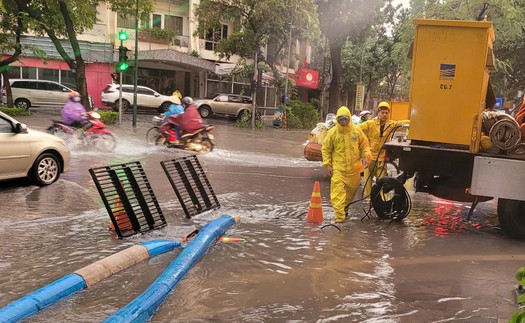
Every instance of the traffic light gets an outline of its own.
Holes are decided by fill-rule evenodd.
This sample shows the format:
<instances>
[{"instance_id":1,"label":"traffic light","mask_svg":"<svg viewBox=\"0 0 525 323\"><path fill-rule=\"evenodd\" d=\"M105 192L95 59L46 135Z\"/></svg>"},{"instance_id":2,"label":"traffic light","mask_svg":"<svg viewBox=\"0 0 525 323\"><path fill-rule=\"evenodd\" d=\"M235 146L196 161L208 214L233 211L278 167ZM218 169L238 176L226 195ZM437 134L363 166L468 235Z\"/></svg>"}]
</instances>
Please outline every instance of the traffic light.
<instances>
[{"instance_id":1,"label":"traffic light","mask_svg":"<svg viewBox=\"0 0 525 323\"><path fill-rule=\"evenodd\" d=\"M112 73L111 76L113 81L117 82L118 84L119 80L119 74L117 73Z\"/></svg>"},{"instance_id":2,"label":"traffic light","mask_svg":"<svg viewBox=\"0 0 525 323\"><path fill-rule=\"evenodd\" d=\"M120 31L119 33L119 37L118 37L120 41L124 41L128 39L129 38L128 34L124 31Z\"/></svg>"},{"instance_id":3,"label":"traffic light","mask_svg":"<svg viewBox=\"0 0 525 323\"><path fill-rule=\"evenodd\" d=\"M122 46L119 46L119 61L117 65L117 71L125 71L129 66L128 61L127 63L128 58L127 54L128 50L128 48L124 46L120 45Z\"/></svg>"}]
</instances>

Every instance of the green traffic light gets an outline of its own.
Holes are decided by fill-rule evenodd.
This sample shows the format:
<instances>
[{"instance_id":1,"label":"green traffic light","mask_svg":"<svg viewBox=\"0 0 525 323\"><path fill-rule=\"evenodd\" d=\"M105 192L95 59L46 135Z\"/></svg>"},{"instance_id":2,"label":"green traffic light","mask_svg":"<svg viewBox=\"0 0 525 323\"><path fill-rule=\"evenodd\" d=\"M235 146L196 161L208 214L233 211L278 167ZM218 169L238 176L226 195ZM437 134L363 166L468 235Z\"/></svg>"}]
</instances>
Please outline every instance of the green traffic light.
<instances>
[{"instance_id":1,"label":"green traffic light","mask_svg":"<svg viewBox=\"0 0 525 323\"><path fill-rule=\"evenodd\" d=\"M117 66L117 70L120 71L124 71L128 69L129 65L127 62L119 62L119 64Z\"/></svg>"},{"instance_id":2,"label":"green traffic light","mask_svg":"<svg viewBox=\"0 0 525 323\"><path fill-rule=\"evenodd\" d=\"M118 40L124 41L128 39L129 35L124 31L120 31L119 34L118 38L120 39Z\"/></svg>"}]
</instances>

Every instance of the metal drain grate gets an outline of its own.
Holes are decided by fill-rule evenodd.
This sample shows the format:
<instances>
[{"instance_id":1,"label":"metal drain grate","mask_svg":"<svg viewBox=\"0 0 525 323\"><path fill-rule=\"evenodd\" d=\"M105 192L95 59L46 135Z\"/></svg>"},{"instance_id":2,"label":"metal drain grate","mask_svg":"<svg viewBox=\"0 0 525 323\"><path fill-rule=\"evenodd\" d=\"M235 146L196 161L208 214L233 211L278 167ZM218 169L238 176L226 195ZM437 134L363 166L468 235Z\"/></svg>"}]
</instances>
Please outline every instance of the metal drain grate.
<instances>
[{"instance_id":1,"label":"metal drain grate","mask_svg":"<svg viewBox=\"0 0 525 323\"><path fill-rule=\"evenodd\" d=\"M194 155L167 161L162 161L161 164L177 196L185 214L187 219L195 215L216 208L220 208L220 204L209 182L203 169L196 156Z\"/></svg>"},{"instance_id":2,"label":"metal drain grate","mask_svg":"<svg viewBox=\"0 0 525 323\"><path fill-rule=\"evenodd\" d=\"M140 232L145 232L165 226L167 224L158 202L156 198L140 162L130 162L130 163L93 168L89 169L90 174L97 188L111 219L112 227L120 238L130 236Z\"/></svg>"}]
</instances>

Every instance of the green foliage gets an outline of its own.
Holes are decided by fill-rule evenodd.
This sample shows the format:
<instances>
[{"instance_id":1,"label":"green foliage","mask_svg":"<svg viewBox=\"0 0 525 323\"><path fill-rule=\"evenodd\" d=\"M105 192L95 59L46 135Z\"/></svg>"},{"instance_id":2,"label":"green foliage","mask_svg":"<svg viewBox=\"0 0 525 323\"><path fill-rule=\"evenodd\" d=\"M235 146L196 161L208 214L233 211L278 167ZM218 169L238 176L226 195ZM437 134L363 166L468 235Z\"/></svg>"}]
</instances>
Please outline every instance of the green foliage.
<instances>
[{"instance_id":1,"label":"green foliage","mask_svg":"<svg viewBox=\"0 0 525 323\"><path fill-rule=\"evenodd\" d=\"M118 112L110 111L102 111L98 110L100 111L96 111L100 114L101 118L100 120L105 124L108 125L112 125L117 123L119 115Z\"/></svg>"},{"instance_id":2,"label":"green foliage","mask_svg":"<svg viewBox=\"0 0 525 323\"><path fill-rule=\"evenodd\" d=\"M252 117L251 112L248 112L243 114L241 118L236 120L234 126L241 128L251 128L252 126ZM255 129L263 129L265 125L264 124L260 119L261 118L256 118L255 123Z\"/></svg>"},{"instance_id":3,"label":"green foliage","mask_svg":"<svg viewBox=\"0 0 525 323\"><path fill-rule=\"evenodd\" d=\"M517 301L518 304L525 304L525 289L524 291L525 283L525 267L520 267L516 273L515 276L516 280L520 283L518 290ZM525 323L525 312L515 312L509 322L510 323Z\"/></svg>"},{"instance_id":4,"label":"green foliage","mask_svg":"<svg viewBox=\"0 0 525 323\"><path fill-rule=\"evenodd\" d=\"M525 323L525 312L515 312L512 317L509 321L509 323Z\"/></svg>"},{"instance_id":5,"label":"green foliage","mask_svg":"<svg viewBox=\"0 0 525 323\"><path fill-rule=\"evenodd\" d=\"M31 112L27 110L19 108L6 108L2 107L1 106L0 111L8 115L13 117L22 116L30 116L31 114Z\"/></svg>"},{"instance_id":6,"label":"green foliage","mask_svg":"<svg viewBox=\"0 0 525 323\"><path fill-rule=\"evenodd\" d=\"M299 100L290 100L286 108L286 123L288 128L306 129L310 129L314 128L319 121L319 114L316 109L312 104L305 104Z\"/></svg>"},{"instance_id":7,"label":"green foliage","mask_svg":"<svg viewBox=\"0 0 525 323\"><path fill-rule=\"evenodd\" d=\"M159 27L148 27L146 28L141 28L140 31L146 33L147 33L153 37L153 38L170 40L170 41L174 39L177 35L176 31L174 30L158 28Z\"/></svg>"},{"instance_id":8,"label":"green foliage","mask_svg":"<svg viewBox=\"0 0 525 323\"><path fill-rule=\"evenodd\" d=\"M190 56L196 57L198 58L200 57L199 53L195 50L192 50L191 54L190 52Z\"/></svg>"}]
</instances>

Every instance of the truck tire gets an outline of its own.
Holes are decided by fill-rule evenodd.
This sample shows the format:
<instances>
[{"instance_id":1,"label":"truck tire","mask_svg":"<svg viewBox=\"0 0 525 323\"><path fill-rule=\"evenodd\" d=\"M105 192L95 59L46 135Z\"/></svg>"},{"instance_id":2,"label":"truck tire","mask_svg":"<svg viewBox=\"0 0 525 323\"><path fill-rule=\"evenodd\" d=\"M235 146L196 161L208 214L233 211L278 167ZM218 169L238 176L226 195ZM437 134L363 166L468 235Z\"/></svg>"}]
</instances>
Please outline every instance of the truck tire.
<instances>
[{"instance_id":1,"label":"truck tire","mask_svg":"<svg viewBox=\"0 0 525 323\"><path fill-rule=\"evenodd\" d=\"M510 236L515 239L525 240L525 201L512 200L500 198L498 201L498 205L497 210L499 222L503 230Z\"/></svg>"}]
</instances>

